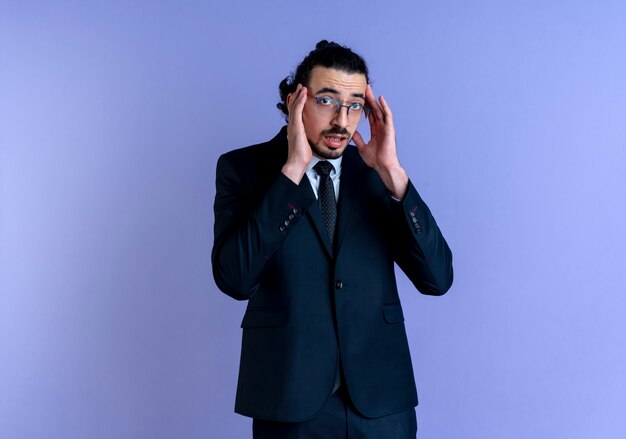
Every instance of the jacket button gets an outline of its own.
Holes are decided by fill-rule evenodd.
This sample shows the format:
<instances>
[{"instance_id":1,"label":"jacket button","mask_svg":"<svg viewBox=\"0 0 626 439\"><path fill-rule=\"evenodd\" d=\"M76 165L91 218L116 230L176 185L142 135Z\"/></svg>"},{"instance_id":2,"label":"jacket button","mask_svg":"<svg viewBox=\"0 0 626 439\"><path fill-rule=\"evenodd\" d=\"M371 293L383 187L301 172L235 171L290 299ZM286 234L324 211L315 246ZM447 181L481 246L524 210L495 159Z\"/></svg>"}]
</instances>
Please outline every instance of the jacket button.
<instances>
[{"instance_id":1,"label":"jacket button","mask_svg":"<svg viewBox=\"0 0 626 439\"><path fill-rule=\"evenodd\" d=\"M293 220L295 217L296 216L292 213L288 215L288 219L291 220Z\"/></svg>"},{"instance_id":2,"label":"jacket button","mask_svg":"<svg viewBox=\"0 0 626 439\"><path fill-rule=\"evenodd\" d=\"M336 289L342 289L343 285L343 284L340 280L336 281L335 286Z\"/></svg>"},{"instance_id":3,"label":"jacket button","mask_svg":"<svg viewBox=\"0 0 626 439\"><path fill-rule=\"evenodd\" d=\"M279 230L282 232L284 232L286 229L286 227L282 224L279 226Z\"/></svg>"}]
</instances>

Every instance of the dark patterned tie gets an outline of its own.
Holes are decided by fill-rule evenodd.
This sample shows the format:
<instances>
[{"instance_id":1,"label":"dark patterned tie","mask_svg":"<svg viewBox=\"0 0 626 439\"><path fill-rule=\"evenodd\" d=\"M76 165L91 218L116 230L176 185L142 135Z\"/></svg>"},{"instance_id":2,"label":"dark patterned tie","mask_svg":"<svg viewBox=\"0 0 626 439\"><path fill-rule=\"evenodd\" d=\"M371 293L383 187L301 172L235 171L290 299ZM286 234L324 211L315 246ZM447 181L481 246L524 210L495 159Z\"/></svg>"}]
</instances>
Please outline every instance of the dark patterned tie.
<instances>
[{"instance_id":1,"label":"dark patterned tie","mask_svg":"<svg viewBox=\"0 0 626 439\"><path fill-rule=\"evenodd\" d=\"M318 199L325 225L328 231L331 245L333 244L337 214L337 207L333 183L330 177L330 173L334 168L332 164L326 161L319 161L313 168L320 177L320 182L318 190Z\"/></svg>"}]
</instances>

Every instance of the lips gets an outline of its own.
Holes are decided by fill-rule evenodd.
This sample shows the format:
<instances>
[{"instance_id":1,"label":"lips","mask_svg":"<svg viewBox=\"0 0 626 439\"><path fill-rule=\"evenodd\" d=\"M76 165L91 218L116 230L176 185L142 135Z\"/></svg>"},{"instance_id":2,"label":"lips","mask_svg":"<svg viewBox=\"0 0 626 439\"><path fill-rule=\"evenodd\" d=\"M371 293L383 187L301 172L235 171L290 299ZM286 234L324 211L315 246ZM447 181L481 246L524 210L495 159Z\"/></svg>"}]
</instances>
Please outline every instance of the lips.
<instances>
[{"instance_id":1,"label":"lips","mask_svg":"<svg viewBox=\"0 0 626 439\"><path fill-rule=\"evenodd\" d=\"M328 147L334 148L338 148L342 146L346 138L345 136L335 135L330 135L324 137L326 143Z\"/></svg>"}]
</instances>

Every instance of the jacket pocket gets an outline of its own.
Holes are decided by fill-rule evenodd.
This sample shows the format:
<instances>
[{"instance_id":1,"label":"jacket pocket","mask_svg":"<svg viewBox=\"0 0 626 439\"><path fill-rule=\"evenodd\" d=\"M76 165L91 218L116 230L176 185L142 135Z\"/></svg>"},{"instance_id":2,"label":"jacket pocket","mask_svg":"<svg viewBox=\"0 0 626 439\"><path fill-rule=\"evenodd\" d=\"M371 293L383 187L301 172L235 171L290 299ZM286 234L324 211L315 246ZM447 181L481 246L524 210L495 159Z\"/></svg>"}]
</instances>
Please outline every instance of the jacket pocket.
<instances>
[{"instance_id":1,"label":"jacket pocket","mask_svg":"<svg viewBox=\"0 0 626 439\"><path fill-rule=\"evenodd\" d=\"M387 323L399 323L404 321L404 318L402 309L401 304L397 303L398 304L391 304L383 305L383 312L384 318Z\"/></svg>"},{"instance_id":2,"label":"jacket pocket","mask_svg":"<svg viewBox=\"0 0 626 439\"><path fill-rule=\"evenodd\" d=\"M285 324L287 317L287 309L284 307L266 307L268 308L249 309L246 311L241 324L241 328L264 328L281 326Z\"/></svg>"}]
</instances>

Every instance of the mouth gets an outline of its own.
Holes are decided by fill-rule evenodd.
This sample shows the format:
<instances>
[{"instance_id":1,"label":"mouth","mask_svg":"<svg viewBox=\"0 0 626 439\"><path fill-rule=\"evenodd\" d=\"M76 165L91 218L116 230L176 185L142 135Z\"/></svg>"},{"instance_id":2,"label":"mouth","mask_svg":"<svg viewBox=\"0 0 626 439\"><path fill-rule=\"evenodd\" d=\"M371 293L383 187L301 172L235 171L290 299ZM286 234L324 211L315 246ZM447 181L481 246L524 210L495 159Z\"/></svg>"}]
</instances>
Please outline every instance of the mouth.
<instances>
[{"instance_id":1,"label":"mouth","mask_svg":"<svg viewBox=\"0 0 626 439\"><path fill-rule=\"evenodd\" d=\"M344 142L349 138L346 136L333 134L331 135L324 136L324 140L326 145L330 148L334 149L339 148L344 145Z\"/></svg>"}]
</instances>

